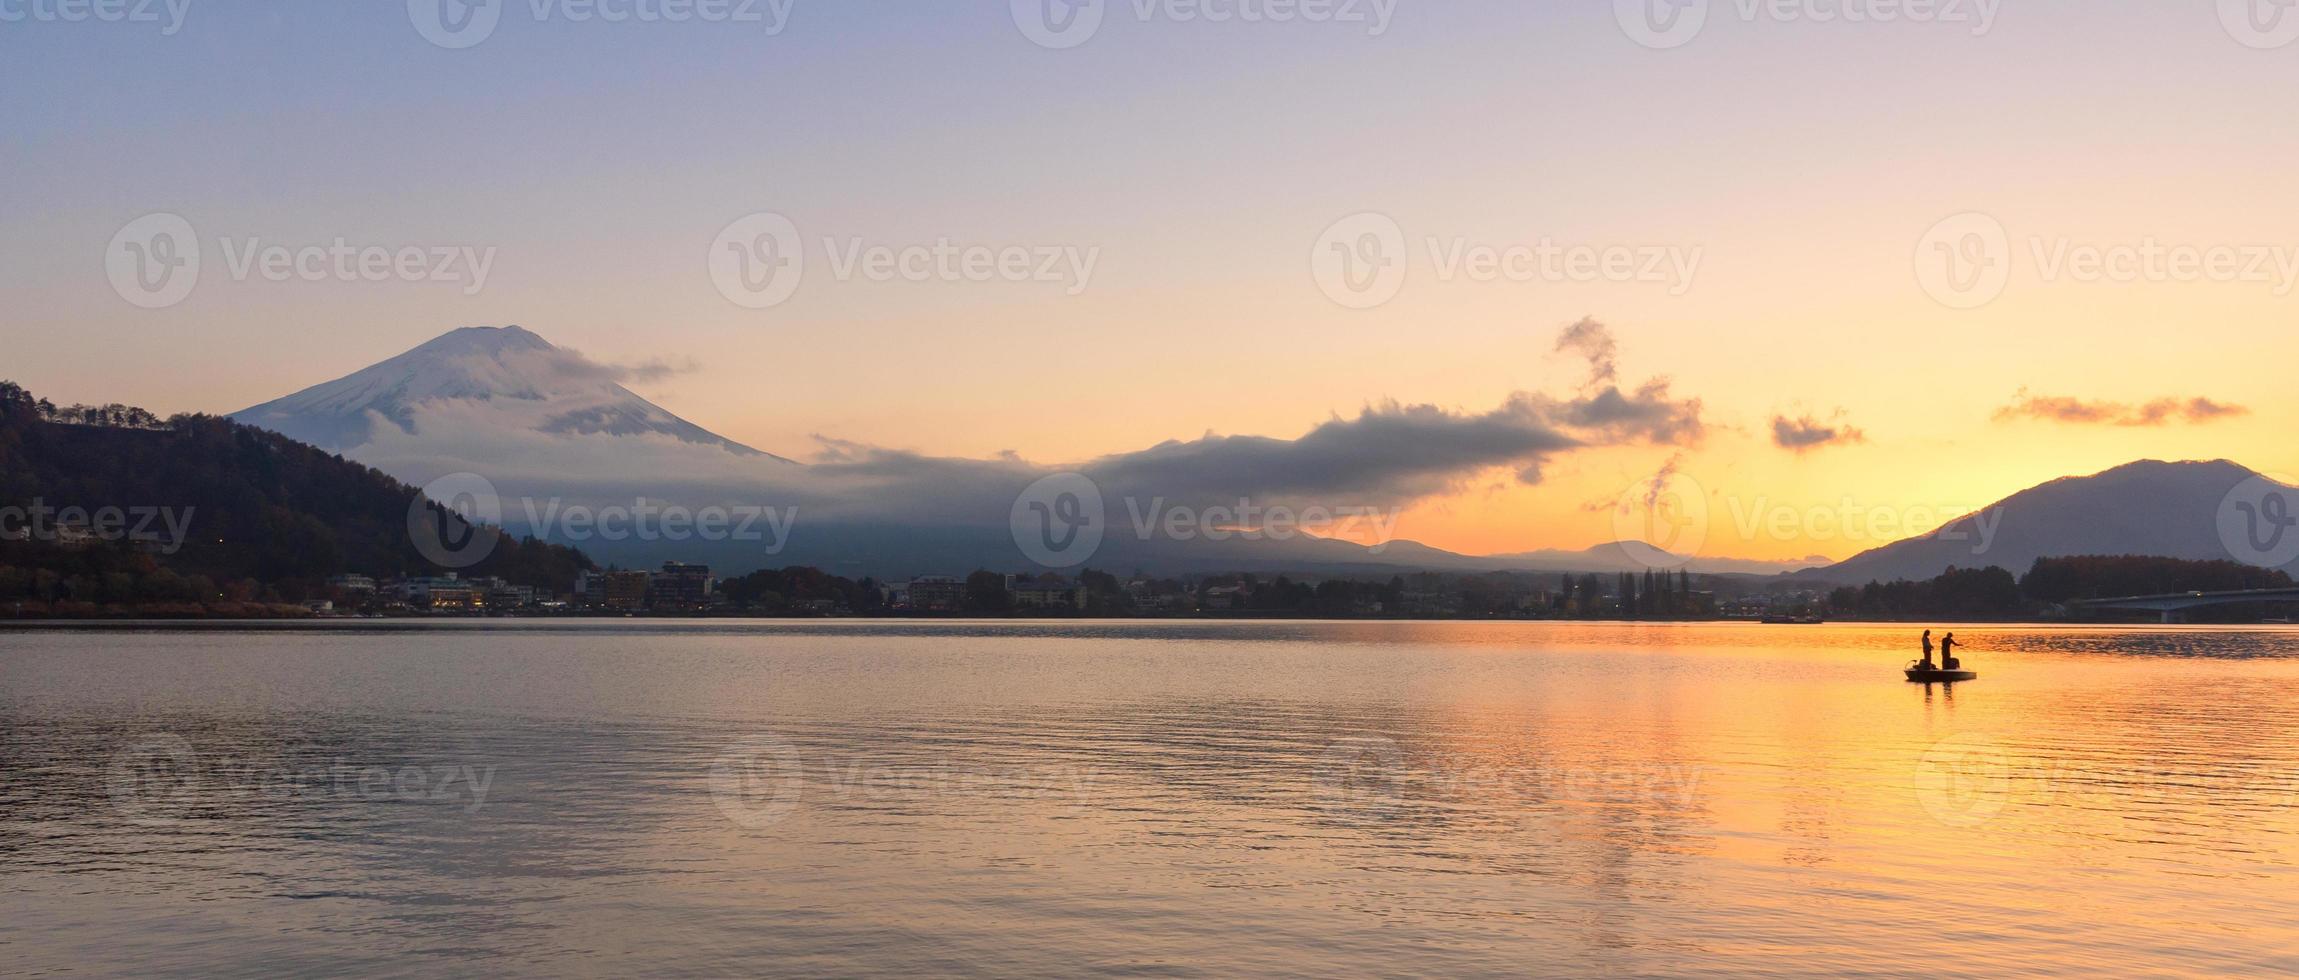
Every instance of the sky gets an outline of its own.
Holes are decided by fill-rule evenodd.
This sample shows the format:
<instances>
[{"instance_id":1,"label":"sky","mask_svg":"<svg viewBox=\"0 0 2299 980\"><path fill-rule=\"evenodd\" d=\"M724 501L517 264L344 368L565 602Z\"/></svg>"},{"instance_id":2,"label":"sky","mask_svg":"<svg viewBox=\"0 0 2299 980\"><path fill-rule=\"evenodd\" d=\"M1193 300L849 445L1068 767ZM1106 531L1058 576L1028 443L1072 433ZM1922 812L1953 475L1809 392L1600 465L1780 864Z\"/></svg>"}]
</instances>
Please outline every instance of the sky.
<instances>
[{"instance_id":1,"label":"sky","mask_svg":"<svg viewBox=\"0 0 2299 980\"><path fill-rule=\"evenodd\" d=\"M0 373L56 401L124 402L162 411L231 412L367 366L459 326L517 324L600 362L642 366L631 387L716 433L795 459L834 443L1069 467L1217 435L1288 443L1370 410L1475 421L1533 403L1545 424L1612 389L1695 411L1697 426L1571 429L1572 448L1501 461L1476 455L1414 494L1400 536L1473 554L1584 547L1613 539L1654 483L1693 488L1717 514L1710 551L1755 558L1844 557L2028 486L2144 458L2229 458L2274 475L2299 473L2289 358L2299 299L2299 124L2299 10L2261 5L1717 0L1675 8L1599 2L961 2L495 3L455 34L433 0L324 4L129 1L112 20L58 0L0 0ZM159 215L179 217L202 252L197 282L180 298L122 288L117 248ZM409 269L264 273L263 249L333 245L417 253ZM800 256L761 292L727 263L771 258L763 228Z\"/></svg>"}]
</instances>

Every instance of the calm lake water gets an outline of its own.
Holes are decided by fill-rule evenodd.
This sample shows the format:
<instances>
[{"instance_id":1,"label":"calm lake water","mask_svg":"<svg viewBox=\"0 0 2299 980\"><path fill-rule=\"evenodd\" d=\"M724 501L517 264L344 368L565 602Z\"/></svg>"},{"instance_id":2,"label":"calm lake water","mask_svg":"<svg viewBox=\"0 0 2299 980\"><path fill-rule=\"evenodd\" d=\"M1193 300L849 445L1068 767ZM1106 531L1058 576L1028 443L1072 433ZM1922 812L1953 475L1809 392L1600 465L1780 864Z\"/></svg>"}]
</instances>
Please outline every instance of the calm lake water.
<instances>
[{"instance_id":1,"label":"calm lake water","mask_svg":"<svg viewBox=\"0 0 2299 980\"><path fill-rule=\"evenodd\" d=\"M1772 973L2294 973L2299 957L2299 634L2286 630L1958 629L1980 681L1930 690L1899 679L1916 632L1907 628L1501 624L727 625L628 622L165 631L31 630L0 635L0 972L105 974L1066 975Z\"/></svg>"}]
</instances>

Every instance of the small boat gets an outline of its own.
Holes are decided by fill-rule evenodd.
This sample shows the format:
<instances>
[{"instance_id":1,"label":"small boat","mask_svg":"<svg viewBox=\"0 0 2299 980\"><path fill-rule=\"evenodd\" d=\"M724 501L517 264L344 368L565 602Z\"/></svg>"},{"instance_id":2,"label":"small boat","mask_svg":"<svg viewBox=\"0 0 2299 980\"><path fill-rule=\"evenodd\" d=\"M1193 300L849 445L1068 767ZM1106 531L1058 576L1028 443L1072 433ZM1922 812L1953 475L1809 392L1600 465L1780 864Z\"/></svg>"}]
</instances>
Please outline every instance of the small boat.
<instances>
[{"instance_id":1,"label":"small boat","mask_svg":"<svg viewBox=\"0 0 2299 980\"><path fill-rule=\"evenodd\" d=\"M1770 615L1761 618L1760 623L1767 625L1823 625L1825 621L1820 616L1806 615Z\"/></svg>"},{"instance_id":2,"label":"small boat","mask_svg":"<svg viewBox=\"0 0 2299 980\"><path fill-rule=\"evenodd\" d=\"M1908 682L1935 683L1944 683L1975 680L1978 675L1976 671L1966 670L1949 670L1924 667L1916 663L1912 663L1904 669Z\"/></svg>"}]
</instances>

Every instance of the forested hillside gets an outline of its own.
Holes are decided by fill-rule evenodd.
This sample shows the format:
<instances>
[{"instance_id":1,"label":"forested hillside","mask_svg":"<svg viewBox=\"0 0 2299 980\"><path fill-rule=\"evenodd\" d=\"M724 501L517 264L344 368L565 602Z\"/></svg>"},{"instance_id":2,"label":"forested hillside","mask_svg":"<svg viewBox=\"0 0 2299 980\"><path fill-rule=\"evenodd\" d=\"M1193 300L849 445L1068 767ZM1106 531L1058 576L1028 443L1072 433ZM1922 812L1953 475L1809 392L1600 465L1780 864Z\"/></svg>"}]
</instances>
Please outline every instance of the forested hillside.
<instances>
[{"instance_id":1,"label":"forested hillside","mask_svg":"<svg viewBox=\"0 0 2299 980\"><path fill-rule=\"evenodd\" d=\"M105 602L295 599L317 594L326 577L347 573L392 576L437 573L416 549L407 522L420 491L373 469L273 433L212 416L181 415L165 420L126 406L56 407L11 383L0 382L0 597ZM579 551L535 541L502 541L466 575L495 575L519 583L563 591L590 561Z\"/></svg>"}]
</instances>

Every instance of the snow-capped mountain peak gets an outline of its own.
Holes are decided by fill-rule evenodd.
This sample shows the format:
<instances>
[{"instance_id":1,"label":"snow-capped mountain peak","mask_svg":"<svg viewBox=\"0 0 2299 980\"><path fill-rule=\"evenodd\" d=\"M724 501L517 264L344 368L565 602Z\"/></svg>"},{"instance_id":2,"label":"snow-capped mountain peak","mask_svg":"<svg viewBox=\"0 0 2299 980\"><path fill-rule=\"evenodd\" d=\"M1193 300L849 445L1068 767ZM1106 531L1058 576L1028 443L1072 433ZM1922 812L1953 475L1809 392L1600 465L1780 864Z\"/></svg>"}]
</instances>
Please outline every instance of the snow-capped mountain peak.
<instances>
[{"instance_id":1,"label":"snow-capped mountain peak","mask_svg":"<svg viewBox=\"0 0 2299 980\"><path fill-rule=\"evenodd\" d=\"M357 372L233 414L234 420L269 429L335 452L347 452L375 439L377 425L394 425L405 433L417 434L424 411L437 408L483 409L505 427L546 433L619 436L668 435L687 443L716 446L741 456L768 455L698 427L623 387L616 378L623 372L594 363L519 326L460 328Z\"/></svg>"}]
</instances>

